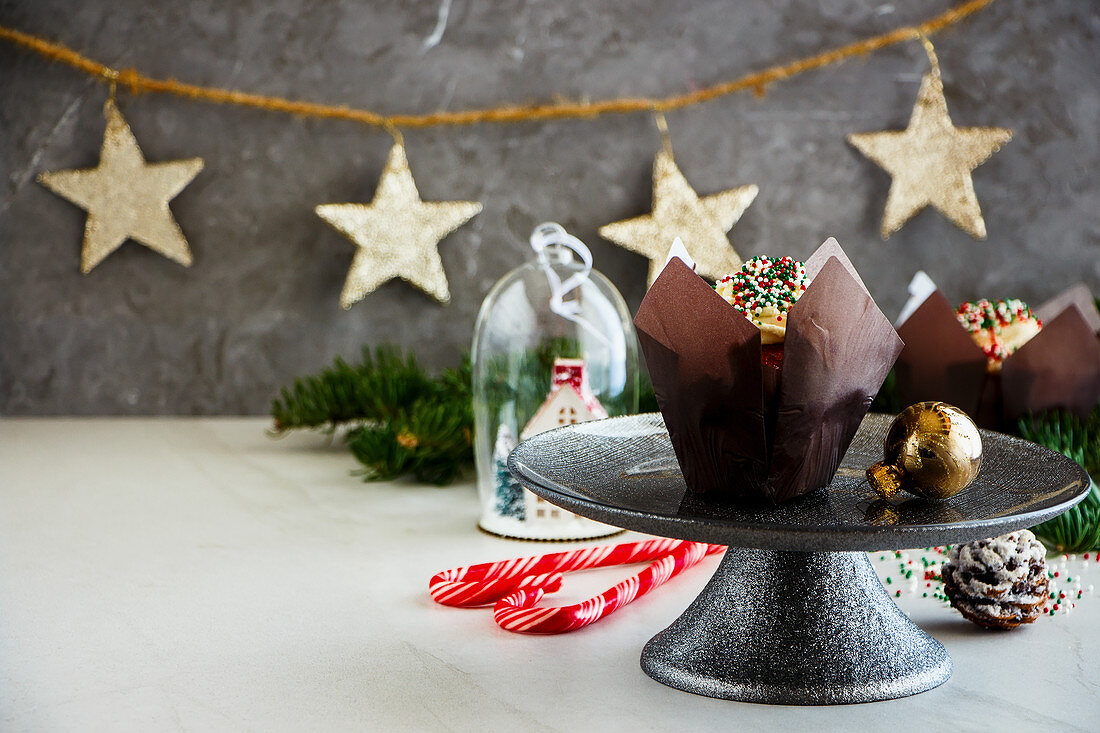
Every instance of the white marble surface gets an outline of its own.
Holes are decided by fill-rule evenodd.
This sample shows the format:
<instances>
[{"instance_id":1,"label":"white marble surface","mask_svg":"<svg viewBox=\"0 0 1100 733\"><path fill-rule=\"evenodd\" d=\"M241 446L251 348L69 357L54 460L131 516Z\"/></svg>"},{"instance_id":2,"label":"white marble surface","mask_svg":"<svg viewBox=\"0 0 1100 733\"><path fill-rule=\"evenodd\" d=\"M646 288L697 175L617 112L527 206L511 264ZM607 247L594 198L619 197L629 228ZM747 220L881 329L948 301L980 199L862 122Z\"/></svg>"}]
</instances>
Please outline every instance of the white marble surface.
<instances>
[{"instance_id":1,"label":"white marble surface","mask_svg":"<svg viewBox=\"0 0 1100 733\"><path fill-rule=\"evenodd\" d=\"M760 727L772 730L1100 730L1100 597L1084 597L1073 614L1042 618L1032 626L1007 634L983 632L932 600L906 594L898 602L919 625L947 645L956 673L942 688L911 698L859 706L804 708L740 704L685 695L651 681L638 669L639 648L688 604L718 561L714 558L593 627L560 637L526 637L500 631L485 610L457 610L434 605L425 593L428 577L442 568L544 551L546 546L503 541L475 531L476 499L470 484L438 489L407 483L363 484L349 473L356 466L344 450L310 434L275 441L265 436L263 419L0 420L0 728L6 731L471 730L651 730L706 731ZM604 570L573 580L557 598L565 602L610 584L622 571Z\"/></svg>"}]
</instances>

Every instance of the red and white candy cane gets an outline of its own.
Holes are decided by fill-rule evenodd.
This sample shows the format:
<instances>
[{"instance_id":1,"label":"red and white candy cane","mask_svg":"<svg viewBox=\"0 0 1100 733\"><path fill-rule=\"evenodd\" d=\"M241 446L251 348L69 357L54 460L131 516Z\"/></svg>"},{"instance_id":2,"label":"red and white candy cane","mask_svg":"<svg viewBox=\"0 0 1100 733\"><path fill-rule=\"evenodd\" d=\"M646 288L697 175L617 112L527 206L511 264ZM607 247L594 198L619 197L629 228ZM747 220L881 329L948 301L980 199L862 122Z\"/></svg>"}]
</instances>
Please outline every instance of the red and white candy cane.
<instances>
[{"instance_id":1,"label":"red and white candy cane","mask_svg":"<svg viewBox=\"0 0 1100 733\"><path fill-rule=\"evenodd\" d=\"M682 571L700 562L706 555L723 550L724 546L684 541L670 553L654 561L639 573L626 579L599 595L580 603L568 606L539 608L534 606L546 592L541 588L523 588L497 602L494 609L494 619L504 629L518 633L537 634L558 634L582 628L606 616L662 584Z\"/></svg>"},{"instance_id":2,"label":"red and white candy cane","mask_svg":"<svg viewBox=\"0 0 1100 733\"><path fill-rule=\"evenodd\" d=\"M521 588L541 587L547 592L559 590L564 572L648 561L668 554L684 541L664 538L639 542L594 547L457 568L440 572L429 580L429 593L436 602L450 606L471 607L490 605Z\"/></svg>"},{"instance_id":3,"label":"red and white candy cane","mask_svg":"<svg viewBox=\"0 0 1100 733\"><path fill-rule=\"evenodd\" d=\"M436 574L429 582L430 596L441 604L465 607L484 606L496 603L494 617L503 628L522 633L559 633L579 628L603 617L666 581L684 569L698 563L705 555L722 550L722 546L668 539L654 539L612 546L602 546L452 569ZM657 560L636 575L623 581L604 593L580 604L558 608L532 608L544 595L560 589L564 572L649 561Z\"/></svg>"}]
</instances>

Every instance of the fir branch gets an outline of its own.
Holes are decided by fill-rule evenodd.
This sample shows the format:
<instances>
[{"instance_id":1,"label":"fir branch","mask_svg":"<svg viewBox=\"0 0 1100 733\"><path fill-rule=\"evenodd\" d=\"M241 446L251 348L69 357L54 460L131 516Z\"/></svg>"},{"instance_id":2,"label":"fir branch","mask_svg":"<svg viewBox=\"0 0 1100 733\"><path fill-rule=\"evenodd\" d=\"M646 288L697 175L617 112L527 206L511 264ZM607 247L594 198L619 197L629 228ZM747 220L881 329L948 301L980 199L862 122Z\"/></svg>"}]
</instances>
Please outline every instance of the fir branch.
<instances>
[{"instance_id":1,"label":"fir branch","mask_svg":"<svg viewBox=\"0 0 1100 733\"><path fill-rule=\"evenodd\" d=\"M472 406L467 388L459 397L436 394L417 399L395 419L385 423L361 426L350 432L346 440L351 452L365 467L360 473L366 480L386 480L410 473L421 482L441 485L450 483L460 476L472 460Z\"/></svg>"},{"instance_id":2,"label":"fir branch","mask_svg":"<svg viewBox=\"0 0 1100 733\"><path fill-rule=\"evenodd\" d=\"M1062 553L1078 553L1100 550L1100 490L1094 482L1089 493L1083 501L1059 516L1033 527L1032 531L1049 549Z\"/></svg>"},{"instance_id":3,"label":"fir branch","mask_svg":"<svg viewBox=\"0 0 1100 733\"><path fill-rule=\"evenodd\" d=\"M332 432L340 426L351 427L344 437L354 457L365 467L358 473L366 480L386 480L410 473L423 483L448 484L463 473L472 461L472 434L473 426L470 361L466 357L460 367L446 370L431 378L420 368L412 354L404 355L394 347L382 346L372 351L364 347L362 363L352 366L340 358L318 375L296 380L292 387L282 389L272 406L275 434L302 428Z\"/></svg>"},{"instance_id":4,"label":"fir branch","mask_svg":"<svg viewBox=\"0 0 1100 733\"><path fill-rule=\"evenodd\" d=\"M417 364L413 354L403 357L400 351L390 346L380 346L373 353L365 346L361 364L352 366L340 358L316 376L297 379L291 388L284 387L272 405L273 429L276 434L295 429L322 429L330 432L341 425L365 421L387 421L397 417L403 406L432 391L434 385ZM454 376L448 376L448 386L454 386ZM465 390L469 394L468 379Z\"/></svg>"},{"instance_id":5,"label":"fir branch","mask_svg":"<svg viewBox=\"0 0 1100 733\"><path fill-rule=\"evenodd\" d=\"M1093 477L1100 477L1100 404L1083 420L1070 413L1062 412L1050 412L1035 416L1030 416L1020 420L1017 426L1018 433L1022 437L1063 453L1077 462Z\"/></svg>"},{"instance_id":6,"label":"fir branch","mask_svg":"<svg viewBox=\"0 0 1100 733\"><path fill-rule=\"evenodd\" d=\"M1021 419L1017 426L1019 434L1026 439L1060 452L1076 461L1091 475L1092 483L1089 493L1083 501L1064 513L1032 528L1037 537L1052 550L1068 553L1100 550L1100 490L1095 482L1100 475L1100 404L1086 417L1083 421L1070 413L1052 412Z\"/></svg>"}]
</instances>

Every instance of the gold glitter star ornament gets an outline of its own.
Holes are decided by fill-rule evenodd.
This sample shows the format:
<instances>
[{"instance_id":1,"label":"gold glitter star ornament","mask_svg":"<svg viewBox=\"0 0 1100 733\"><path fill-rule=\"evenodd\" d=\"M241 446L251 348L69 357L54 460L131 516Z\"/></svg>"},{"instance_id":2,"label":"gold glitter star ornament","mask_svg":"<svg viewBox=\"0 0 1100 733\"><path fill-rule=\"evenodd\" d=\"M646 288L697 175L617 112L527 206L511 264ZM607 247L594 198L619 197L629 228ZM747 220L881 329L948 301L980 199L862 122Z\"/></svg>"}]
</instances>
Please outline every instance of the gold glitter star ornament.
<instances>
[{"instance_id":1,"label":"gold glitter star ornament","mask_svg":"<svg viewBox=\"0 0 1100 733\"><path fill-rule=\"evenodd\" d=\"M696 271L705 278L718 279L739 269L743 262L726 235L758 194L757 185L747 185L700 198L674 162L670 149L666 146L655 158L653 176L653 209L650 214L605 225L598 230L601 236L624 248L646 256L650 261L648 284L652 283L664 266L669 250L675 239L679 238L696 264Z\"/></svg>"},{"instance_id":2,"label":"gold glitter star ornament","mask_svg":"<svg viewBox=\"0 0 1100 733\"><path fill-rule=\"evenodd\" d=\"M404 146L398 141L392 149L371 204L326 204L317 206L315 212L323 219L354 242L358 247L340 297L341 306L347 309L386 281L400 277L445 304L450 300L448 285L438 251L438 242L483 210L480 203L463 201L425 202L421 200L408 164Z\"/></svg>"},{"instance_id":3,"label":"gold glitter star ornament","mask_svg":"<svg viewBox=\"0 0 1100 733\"><path fill-rule=\"evenodd\" d=\"M187 241L167 205L203 168L203 159L195 158L147 164L131 130L111 98L104 105L106 124L99 165L95 168L41 173L37 180L52 191L86 210L87 214L80 268L85 275L130 238L171 259L188 267L193 260Z\"/></svg>"},{"instance_id":4,"label":"gold glitter star ornament","mask_svg":"<svg viewBox=\"0 0 1100 733\"><path fill-rule=\"evenodd\" d=\"M907 130L852 134L847 139L858 150L890 173L892 179L881 227L881 236L886 239L926 206L931 205L959 227L977 239L986 238L986 227L974 189L971 172L1012 138L1012 133L1009 129L986 127L957 128L953 125L947 110L940 70L930 46L926 43L932 67L924 77Z\"/></svg>"}]
</instances>

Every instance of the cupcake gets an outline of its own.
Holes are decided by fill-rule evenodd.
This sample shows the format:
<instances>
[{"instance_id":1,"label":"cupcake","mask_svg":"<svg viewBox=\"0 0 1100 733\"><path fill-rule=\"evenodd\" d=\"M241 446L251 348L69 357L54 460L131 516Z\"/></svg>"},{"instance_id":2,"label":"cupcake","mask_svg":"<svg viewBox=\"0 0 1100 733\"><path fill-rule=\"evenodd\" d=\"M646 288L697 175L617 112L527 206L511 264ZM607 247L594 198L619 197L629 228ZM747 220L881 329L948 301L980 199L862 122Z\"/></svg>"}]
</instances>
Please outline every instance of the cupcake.
<instances>
[{"instance_id":1,"label":"cupcake","mask_svg":"<svg viewBox=\"0 0 1100 733\"><path fill-rule=\"evenodd\" d=\"M831 238L803 264L790 258L756 257L712 287L679 259L671 259L644 298L634 321L665 422L689 491L709 502L742 503L763 499L781 503L829 484L869 405L901 349L902 342L874 302L840 246Z\"/></svg>"},{"instance_id":2,"label":"cupcake","mask_svg":"<svg viewBox=\"0 0 1100 733\"><path fill-rule=\"evenodd\" d=\"M1100 400L1100 344L1096 337L1100 316L1087 290L1077 287L1066 291L1034 311L1018 299L974 301L952 308L944 295L929 281L929 292L897 328L906 345L895 366L899 396L902 404L938 400L958 406L984 428L1005 430L1027 414L1061 409L1085 417Z\"/></svg>"}]
</instances>

